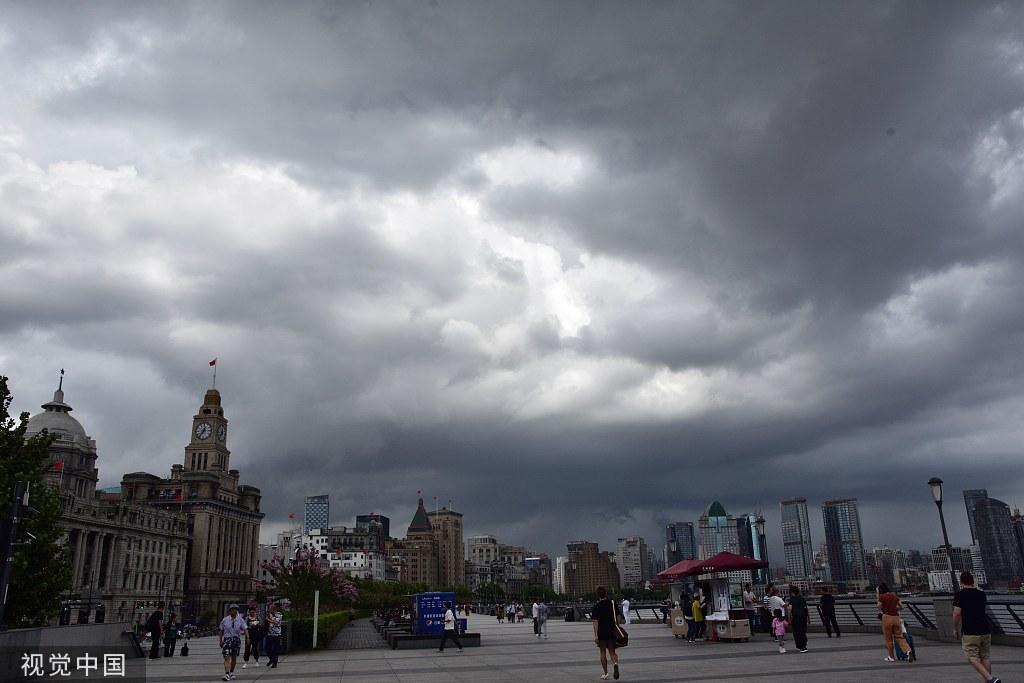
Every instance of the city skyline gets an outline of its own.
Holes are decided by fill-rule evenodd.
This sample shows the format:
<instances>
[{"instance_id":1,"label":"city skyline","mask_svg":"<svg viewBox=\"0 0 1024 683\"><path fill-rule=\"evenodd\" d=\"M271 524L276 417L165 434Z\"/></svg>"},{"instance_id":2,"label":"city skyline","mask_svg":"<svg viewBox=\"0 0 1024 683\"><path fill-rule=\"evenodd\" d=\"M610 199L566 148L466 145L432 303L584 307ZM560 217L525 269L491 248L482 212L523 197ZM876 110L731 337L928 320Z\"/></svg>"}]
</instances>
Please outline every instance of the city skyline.
<instances>
[{"instance_id":1,"label":"city skyline","mask_svg":"<svg viewBox=\"0 0 1024 683\"><path fill-rule=\"evenodd\" d=\"M10 377L15 411L39 412L66 367L65 392L98 444L101 487L132 471L164 472L181 458L183 419L212 382L210 359L218 358L217 386L231 406L232 461L263 494L264 542L301 515L304 496L331 492L333 521L375 511L403 521L415 490L431 491L466 514L467 529L556 552L570 539L593 539L610 549L620 537L640 535L656 550L669 522L692 521L716 498L733 514L763 513L772 563L781 565L779 500L807 497L812 540L824 539L819 504L835 497L857 498L866 546L933 547L942 537L926 480L944 478L952 543L970 540L960 490L982 487L1012 507L1024 503L1019 469L1024 380L1019 341L1024 330L1024 173L1018 4L780 3L765 13L735 4L473 3L252 5L224 3L7 3L0 45L0 193L0 372Z\"/></svg>"}]
</instances>

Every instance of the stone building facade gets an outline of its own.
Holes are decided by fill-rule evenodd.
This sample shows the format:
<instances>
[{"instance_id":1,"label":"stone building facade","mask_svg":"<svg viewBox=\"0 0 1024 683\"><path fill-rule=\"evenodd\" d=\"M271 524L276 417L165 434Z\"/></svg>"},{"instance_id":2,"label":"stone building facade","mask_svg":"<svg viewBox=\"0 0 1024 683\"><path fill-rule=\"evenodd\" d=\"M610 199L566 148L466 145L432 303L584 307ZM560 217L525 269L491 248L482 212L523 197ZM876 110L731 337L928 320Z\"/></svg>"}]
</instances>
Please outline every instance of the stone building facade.
<instances>
[{"instance_id":1,"label":"stone building facade","mask_svg":"<svg viewBox=\"0 0 1024 683\"><path fill-rule=\"evenodd\" d=\"M224 616L228 604L251 600L255 595L260 527L264 514L260 511L261 493L257 487L240 484L239 470L230 468L230 452L227 447L228 421L224 414L220 393L215 389L209 389L192 421L191 438L185 449L183 464L173 465L169 479L142 472L126 474L122 480L123 495L128 500L145 504L150 509L185 514L190 539L185 571L187 599L184 612L188 615L204 618Z\"/></svg>"},{"instance_id":2,"label":"stone building facade","mask_svg":"<svg viewBox=\"0 0 1024 683\"><path fill-rule=\"evenodd\" d=\"M463 541L463 515L447 508L443 507L438 510L427 513L434 535L437 547L437 587L452 587L465 584L465 557Z\"/></svg>"},{"instance_id":3,"label":"stone building facade","mask_svg":"<svg viewBox=\"0 0 1024 683\"><path fill-rule=\"evenodd\" d=\"M435 588L438 583L438 555L437 540L421 496L418 501L418 506L407 532L405 539L396 543L396 550L399 560L399 580L406 583L419 583Z\"/></svg>"},{"instance_id":4,"label":"stone building facade","mask_svg":"<svg viewBox=\"0 0 1024 683\"><path fill-rule=\"evenodd\" d=\"M64 530L72 571L71 584L62 596L62 618L81 623L103 621L142 622L159 601L167 602L168 611L180 611L184 598L185 569L189 536L185 516L177 512L157 509L123 498L119 488L97 492L98 473L96 441L88 436L80 422L70 415L72 407L64 401L62 379L52 401L42 405L43 412L30 418L27 433L29 437L45 432L55 438L49 450L52 466L47 475L47 482L58 491L62 512L60 523Z\"/></svg>"}]
</instances>

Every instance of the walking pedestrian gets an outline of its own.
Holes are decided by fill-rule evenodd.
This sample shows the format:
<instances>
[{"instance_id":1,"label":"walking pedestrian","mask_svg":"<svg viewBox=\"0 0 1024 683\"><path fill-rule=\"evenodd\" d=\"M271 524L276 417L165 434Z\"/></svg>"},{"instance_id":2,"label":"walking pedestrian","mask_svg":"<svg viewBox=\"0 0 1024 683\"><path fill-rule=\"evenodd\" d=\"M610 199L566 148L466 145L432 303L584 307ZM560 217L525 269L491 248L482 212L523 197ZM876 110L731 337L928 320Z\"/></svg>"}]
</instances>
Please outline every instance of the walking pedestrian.
<instances>
[{"instance_id":1,"label":"walking pedestrian","mask_svg":"<svg viewBox=\"0 0 1024 683\"><path fill-rule=\"evenodd\" d=\"M537 634L538 638L548 639L548 628L547 624L550 612L543 598L540 599L537 605Z\"/></svg>"},{"instance_id":2,"label":"walking pedestrian","mask_svg":"<svg viewBox=\"0 0 1024 683\"><path fill-rule=\"evenodd\" d=\"M229 606L228 615L221 621L219 629L219 641L224 662L224 675L222 680L227 681L234 680L237 658L241 650L241 639L244 633L248 639L246 620L238 614L238 607L235 603Z\"/></svg>"},{"instance_id":3,"label":"walking pedestrian","mask_svg":"<svg viewBox=\"0 0 1024 683\"><path fill-rule=\"evenodd\" d=\"M281 644L283 615L278 611L277 603L271 603L268 608L266 619L266 651L269 668L277 668Z\"/></svg>"},{"instance_id":4,"label":"walking pedestrian","mask_svg":"<svg viewBox=\"0 0 1024 683\"><path fill-rule=\"evenodd\" d=\"M516 615L518 623L524 623L525 614L522 603L518 603L516 606Z\"/></svg>"},{"instance_id":5,"label":"walking pedestrian","mask_svg":"<svg viewBox=\"0 0 1024 683\"><path fill-rule=\"evenodd\" d=\"M246 617L246 621L248 637L246 642L243 659L243 669L247 668L250 655L254 658L254 667L259 667L260 646L263 634L262 624L256 606L252 605L249 609Z\"/></svg>"},{"instance_id":6,"label":"walking pedestrian","mask_svg":"<svg viewBox=\"0 0 1024 683\"><path fill-rule=\"evenodd\" d=\"M903 652L909 656L910 648L903 636L900 624L900 610L903 606L898 596L890 591L886 583L881 583L878 587L878 596L877 607L881 611L882 629L887 655L883 661L890 662L895 662L894 653L894 641Z\"/></svg>"},{"instance_id":7,"label":"walking pedestrian","mask_svg":"<svg viewBox=\"0 0 1024 683\"><path fill-rule=\"evenodd\" d=\"M916 649L912 634L906 626L906 620L901 618L900 624L902 635L907 642L910 648L909 656L897 649L895 652L897 659L901 661L908 660L912 662L917 660L916 653Z\"/></svg>"},{"instance_id":8,"label":"walking pedestrian","mask_svg":"<svg viewBox=\"0 0 1024 683\"><path fill-rule=\"evenodd\" d=\"M169 616L166 625L163 630L164 654L165 657L172 657L175 651L176 641L178 637L179 627L176 621L176 614L172 612Z\"/></svg>"},{"instance_id":9,"label":"walking pedestrian","mask_svg":"<svg viewBox=\"0 0 1024 683\"><path fill-rule=\"evenodd\" d=\"M539 608L539 598L535 599L532 605L532 612L533 628L534 634L540 637L539 624L538 618Z\"/></svg>"},{"instance_id":10,"label":"walking pedestrian","mask_svg":"<svg viewBox=\"0 0 1024 683\"><path fill-rule=\"evenodd\" d=\"M164 617L163 610L165 606L165 602L159 602L156 610L150 614L147 620L145 628L150 634L152 641L149 656L150 659L158 659L160 655L159 652L159 647L162 634Z\"/></svg>"},{"instance_id":11,"label":"walking pedestrian","mask_svg":"<svg viewBox=\"0 0 1024 683\"><path fill-rule=\"evenodd\" d=\"M777 609L774 613L774 617L771 626L772 632L778 645L779 654L786 654L785 641L785 635L787 626L782 609Z\"/></svg>"},{"instance_id":12,"label":"walking pedestrian","mask_svg":"<svg viewBox=\"0 0 1024 683\"><path fill-rule=\"evenodd\" d=\"M621 605L623 621L621 622L625 625L630 625L631 621L630 614L630 602L628 598L623 598Z\"/></svg>"},{"instance_id":13,"label":"walking pedestrian","mask_svg":"<svg viewBox=\"0 0 1024 683\"><path fill-rule=\"evenodd\" d=\"M608 680L608 662L609 656L613 665L613 679L618 680L620 676L619 664L615 636L615 628L618 617L613 601L608 598L606 589L600 585L597 589L598 600L591 611L595 642L600 652L600 660L602 671L601 680Z\"/></svg>"},{"instance_id":14,"label":"walking pedestrian","mask_svg":"<svg viewBox=\"0 0 1024 683\"><path fill-rule=\"evenodd\" d=\"M788 608L788 614L791 628L793 632L794 642L799 652L804 653L808 652L807 643L807 631L809 619L809 612L806 600L800 593L799 588L795 585L790 585L790 598Z\"/></svg>"},{"instance_id":15,"label":"walking pedestrian","mask_svg":"<svg viewBox=\"0 0 1024 683\"><path fill-rule=\"evenodd\" d=\"M835 609L835 598L832 594L830 588L825 587L819 603L820 614L824 627L829 638L832 638L833 629L837 638L841 636L840 628L837 621Z\"/></svg>"},{"instance_id":16,"label":"walking pedestrian","mask_svg":"<svg viewBox=\"0 0 1024 683\"><path fill-rule=\"evenodd\" d=\"M693 599L689 593L685 591L680 596L679 607L687 627L686 636L687 643L695 643L696 627L693 612Z\"/></svg>"},{"instance_id":17,"label":"walking pedestrian","mask_svg":"<svg viewBox=\"0 0 1024 683\"><path fill-rule=\"evenodd\" d=\"M444 628L440 645L438 652L443 654L445 646L447 640L451 639L457 647L459 652L463 652L463 647L457 635L457 620L451 602L445 602Z\"/></svg>"},{"instance_id":18,"label":"walking pedestrian","mask_svg":"<svg viewBox=\"0 0 1024 683\"><path fill-rule=\"evenodd\" d=\"M496 619L499 624L503 623L505 617L506 611L505 607L497 603L495 606Z\"/></svg>"},{"instance_id":19,"label":"walking pedestrian","mask_svg":"<svg viewBox=\"0 0 1024 683\"><path fill-rule=\"evenodd\" d=\"M985 593L976 588L973 575L969 572L962 572L960 576L961 590L956 592L953 602L953 618L954 638L961 638L962 648L971 665L987 683L1001 683L1001 679L993 675L990 656L991 642L991 629L986 612L987 601Z\"/></svg>"}]
</instances>

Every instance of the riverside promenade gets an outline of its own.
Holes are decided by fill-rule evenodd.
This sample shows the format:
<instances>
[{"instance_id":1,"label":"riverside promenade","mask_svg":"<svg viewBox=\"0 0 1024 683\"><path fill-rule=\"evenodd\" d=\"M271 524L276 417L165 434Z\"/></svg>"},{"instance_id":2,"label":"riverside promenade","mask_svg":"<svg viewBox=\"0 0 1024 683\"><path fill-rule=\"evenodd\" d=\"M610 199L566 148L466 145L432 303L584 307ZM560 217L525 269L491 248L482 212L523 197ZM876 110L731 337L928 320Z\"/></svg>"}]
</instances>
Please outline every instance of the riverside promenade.
<instances>
[{"instance_id":1,"label":"riverside promenade","mask_svg":"<svg viewBox=\"0 0 1024 683\"><path fill-rule=\"evenodd\" d=\"M452 649L441 655L434 650L391 651L371 637L366 624L354 623L352 637L338 639L334 644L354 649L326 650L282 656L278 669L253 668L237 669L237 681L342 681L356 683L423 683L541 681L552 683L598 681L601 673L589 623L549 622L550 639L537 641L530 624L498 624L493 617L470 616L470 629L482 634L482 646L459 653ZM829 639L823 634L810 634L809 653L799 654L791 647L786 655L779 655L776 646L763 634L746 643L702 643L691 645L672 636L669 627L658 624L634 624L629 627L631 644L621 651L622 680L664 683L695 681L809 681L836 682L889 681L938 683L980 680L967 663L958 645L917 639L918 663L883 663L884 649L880 634L846 634L840 639ZM219 680L222 673L216 637L191 640L191 656L148 662L147 681L158 683L184 683ZM1024 681L1024 647L993 646L994 672L1005 681Z\"/></svg>"}]
</instances>

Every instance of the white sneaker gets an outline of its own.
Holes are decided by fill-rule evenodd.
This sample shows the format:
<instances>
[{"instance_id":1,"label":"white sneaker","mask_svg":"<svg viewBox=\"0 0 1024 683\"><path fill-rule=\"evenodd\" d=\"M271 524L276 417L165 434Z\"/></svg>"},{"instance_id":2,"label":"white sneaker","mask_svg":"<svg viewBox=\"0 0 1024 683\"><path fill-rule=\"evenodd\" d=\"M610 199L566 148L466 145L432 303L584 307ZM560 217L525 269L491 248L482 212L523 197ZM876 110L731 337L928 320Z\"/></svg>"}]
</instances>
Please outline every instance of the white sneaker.
<instances>
[{"instance_id":1,"label":"white sneaker","mask_svg":"<svg viewBox=\"0 0 1024 683\"><path fill-rule=\"evenodd\" d=\"M259 667L260 665L259 661L258 660L254 661L254 667Z\"/></svg>"},{"instance_id":2,"label":"white sneaker","mask_svg":"<svg viewBox=\"0 0 1024 683\"><path fill-rule=\"evenodd\" d=\"M887 656L886 656L883 661L888 662L895 662L895 659L891 657Z\"/></svg>"},{"instance_id":3,"label":"white sneaker","mask_svg":"<svg viewBox=\"0 0 1024 683\"><path fill-rule=\"evenodd\" d=\"M605 673L600 676L601 680L606 680L608 679L608 675L609 674Z\"/></svg>"},{"instance_id":4,"label":"white sneaker","mask_svg":"<svg viewBox=\"0 0 1024 683\"><path fill-rule=\"evenodd\" d=\"M247 668L248 662L244 662L242 668L245 669Z\"/></svg>"},{"instance_id":5,"label":"white sneaker","mask_svg":"<svg viewBox=\"0 0 1024 683\"><path fill-rule=\"evenodd\" d=\"M222 678L223 681L230 681L231 679L230 674L227 673L226 672Z\"/></svg>"},{"instance_id":6,"label":"white sneaker","mask_svg":"<svg viewBox=\"0 0 1024 683\"><path fill-rule=\"evenodd\" d=\"M779 653L781 654L785 654L786 653L786 649L784 647L780 647L779 649Z\"/></svg>"}]
</instances>

